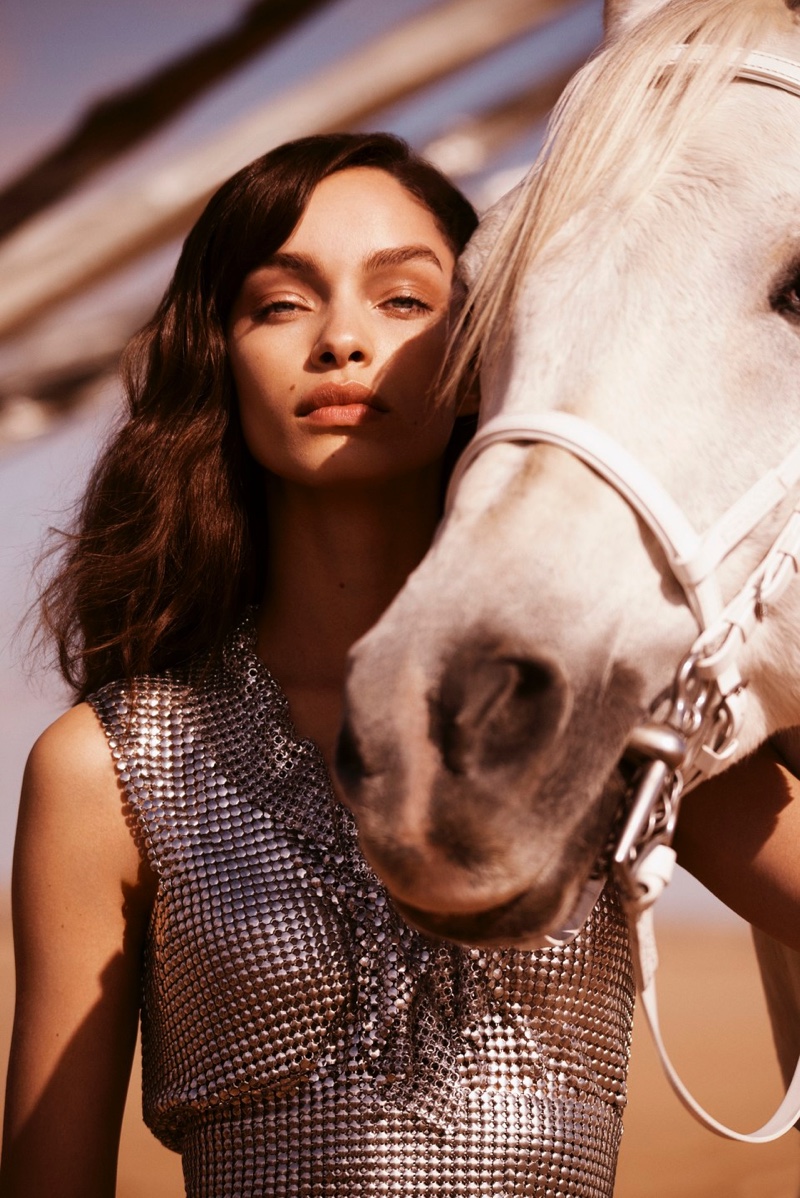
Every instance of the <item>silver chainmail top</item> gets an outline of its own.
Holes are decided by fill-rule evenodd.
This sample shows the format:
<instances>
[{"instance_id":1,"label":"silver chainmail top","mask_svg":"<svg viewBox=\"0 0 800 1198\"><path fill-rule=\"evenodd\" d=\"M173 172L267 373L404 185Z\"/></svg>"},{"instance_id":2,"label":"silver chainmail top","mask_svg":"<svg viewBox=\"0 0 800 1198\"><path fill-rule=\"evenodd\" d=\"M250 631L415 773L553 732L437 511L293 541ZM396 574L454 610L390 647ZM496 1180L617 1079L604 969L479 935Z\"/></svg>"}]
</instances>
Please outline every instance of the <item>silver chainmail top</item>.
<instances>
[{"instance_id":1,"label":"silver chainmail top","mask_svg":"<svg viewBox=\"0 0 800 1198\"><path fill-rule=\"evenodd\" d=\"M405 926L360 854L352 816L336 802L319 749L293 730L285 697L254 653L253 622L246 622L229 643L222 666L105 687L91 699L109 740L128 799L132 826L159 879L144 958L142 1012L145 1120L160 1140L181 1153L189 1198L260 1198L501 1195L606 1197L612 1195L624 1101L634 991L624 921L614 893L607 888L581 935L569 946L536 953L472 950L429 940Z\"/></svg>"}]
</instances>

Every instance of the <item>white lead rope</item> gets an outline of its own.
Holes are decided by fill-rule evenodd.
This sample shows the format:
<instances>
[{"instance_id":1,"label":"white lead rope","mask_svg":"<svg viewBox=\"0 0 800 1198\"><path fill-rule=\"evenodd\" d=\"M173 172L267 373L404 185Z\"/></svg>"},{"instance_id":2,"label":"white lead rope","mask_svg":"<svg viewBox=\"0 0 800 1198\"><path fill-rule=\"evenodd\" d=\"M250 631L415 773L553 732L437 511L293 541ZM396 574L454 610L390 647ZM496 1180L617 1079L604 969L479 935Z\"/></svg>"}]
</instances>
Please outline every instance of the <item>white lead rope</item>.
<instances>
[{"instance_id":1,"label":"white lead rope","mask_svg":"<svg viewBox=\"0 0 800 1198\"><path fill-rule=\"evenodd\" d=\"M710 1115L692 1095L681 1080L665 1048L660 1026L657 1002L655 976L658 963L652 905L637 915L633 924L632 949L637 986L647 1022L667 1079L680 1101L703 1125L716 1134L735 1141L751 1143L766 1143L778 1139L793 1127L800 1117L800 1059L783 1100L775 1113L762 1127L751 1133L742 1133L728 1127Z\"/></svg>"}]
</instances>

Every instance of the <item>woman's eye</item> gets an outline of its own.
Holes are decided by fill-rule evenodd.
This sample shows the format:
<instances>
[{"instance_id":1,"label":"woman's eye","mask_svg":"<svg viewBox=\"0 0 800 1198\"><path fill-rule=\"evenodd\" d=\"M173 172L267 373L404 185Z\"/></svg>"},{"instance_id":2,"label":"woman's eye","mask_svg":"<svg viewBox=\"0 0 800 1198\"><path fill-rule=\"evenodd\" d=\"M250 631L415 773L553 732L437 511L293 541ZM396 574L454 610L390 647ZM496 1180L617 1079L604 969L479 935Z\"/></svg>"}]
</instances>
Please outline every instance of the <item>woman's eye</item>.
<instances>
[{"instance_id":1,"label":"woman's eye","mask_svg":"<svg viewBox=\"0 0 800 1198\"><path fill-rule=\"evenodd\" d=\"M255 321L268 319L272 317L295 313L300 307L299 302L294 300L282 299L267 302L259 306L254 314Z\"/></svg>"},{"instance_id":2,"label":"woman's eye","mask_svg":"<svg viewBox=\"0 0 800 1198\"><path fill-rule=\"evenodd\" d=\"M392 311L402 314L420 312L427 312L432 310L430 305L418 297L411 295L398 295L390 298L385 305Z\"/></svg>"}]
</instances>

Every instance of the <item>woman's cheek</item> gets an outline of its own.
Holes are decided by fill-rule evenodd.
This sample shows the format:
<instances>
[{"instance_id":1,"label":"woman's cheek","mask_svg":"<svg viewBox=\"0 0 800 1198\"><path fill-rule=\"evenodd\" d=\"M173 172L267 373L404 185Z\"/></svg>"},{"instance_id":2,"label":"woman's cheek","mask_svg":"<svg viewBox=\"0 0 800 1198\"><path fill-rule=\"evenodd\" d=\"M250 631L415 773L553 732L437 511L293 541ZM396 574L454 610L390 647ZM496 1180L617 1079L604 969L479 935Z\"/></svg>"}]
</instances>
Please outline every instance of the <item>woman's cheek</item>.
<instances>
[{"instance_id":1,"label":"woman's cheek","mask_svg":"<svg viewBox=\"0 0 800 1198\"><path fill-rule=\"evenodd\" d=\"M417 396L426 398L431 394L445 357L447 341L445 321L402 339L387 359L384 374L387 379L396 379L399 388L413 392Z\"/></svg>"},{"instance_id":2,"label":"woman's cheek","mask_svg":"<svg viewBox=\"0 0 800 1198\"><path fill-rule=\"evenodd\" d=\"M288 430L267 394L257 386L249 386L243 379L237 390L237 400L243 437L248 450L259 464L273 471L289 449L287 444Z\"/></svg>"}]
</instances>

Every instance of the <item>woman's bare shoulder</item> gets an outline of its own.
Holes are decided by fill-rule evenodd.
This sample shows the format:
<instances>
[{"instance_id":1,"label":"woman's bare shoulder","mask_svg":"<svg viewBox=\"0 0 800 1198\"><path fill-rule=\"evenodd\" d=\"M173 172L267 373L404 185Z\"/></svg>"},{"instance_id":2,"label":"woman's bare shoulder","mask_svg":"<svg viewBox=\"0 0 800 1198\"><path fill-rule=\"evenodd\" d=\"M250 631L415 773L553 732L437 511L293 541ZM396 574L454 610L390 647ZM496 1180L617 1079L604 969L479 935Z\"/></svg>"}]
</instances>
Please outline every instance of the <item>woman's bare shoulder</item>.
<instances>
[{"instance_id":1,"label":"woman's bare shoulder","mask_svg":"<svg viewBox=\"0 0 800 1198\"><path fill-rule=\"evenodd\" d=\"M94 710L89 703L83 702L66 711L44 730L35 743L29 756L27 773L33 771L36 775L53 772L57 774L79 772L88 780L100 783L110 781L115 782L115 773L107 739Z\"/></svg>"},{"instance_id":2,"label":"woman's bare shoulder","mask_svg":"<svg viewBox=\"0 0 800 1198\"><path fill-rule=\"evenodd\" d=\"M51 848L55 857L67 860L70 847L80 851L81 859L92 857L94 867L121 872L122 878L141 878L141 858L130 829L123 788L117 774L106 736L92 707L87 703L81 703L63 714L40 735L30 752L23 781L18 830L18 849L23 855L26 844L35 844L39 853Z\"/></svg>"}]
</instances>

